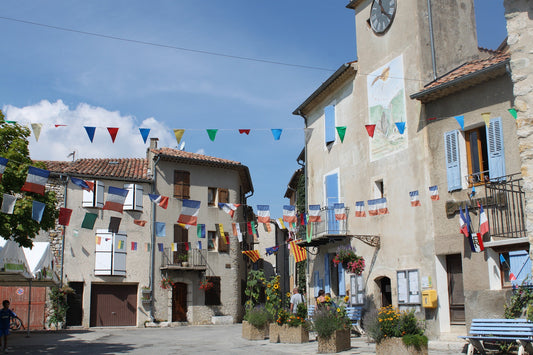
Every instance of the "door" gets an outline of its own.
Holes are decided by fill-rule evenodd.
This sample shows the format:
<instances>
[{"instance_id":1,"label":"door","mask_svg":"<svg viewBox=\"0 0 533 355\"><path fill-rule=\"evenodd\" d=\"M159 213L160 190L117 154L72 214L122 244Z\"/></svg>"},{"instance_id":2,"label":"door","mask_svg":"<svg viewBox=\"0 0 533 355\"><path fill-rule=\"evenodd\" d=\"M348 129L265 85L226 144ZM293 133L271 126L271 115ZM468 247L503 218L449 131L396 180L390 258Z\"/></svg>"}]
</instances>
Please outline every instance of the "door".
<instances>
[{"instance_id":1,"label":"door","mask_svg":"<svg viewBox=\"0 0 533 355\"><path fill-rule=\"evenodd\" d=\"M173 287L172 302L172 322L187 322L187 284L183 283L175 283Z\"/></svg>"},{"instance_id":2,"label":"door","mask_svg":"<svg viewBox=\"0 0 533 355\"><path fill-rule=\"evenodd\" d=\"M465 302L462 269L462 259L460 254L446 255L447 274L448 280L448 287L450 310L450 318L451 324L465 324L465 308L464 306Z\"/></svg>"},{"instance_id":3,"label":"door","mask_svg":"<svg viewBox=\"0 0 533 355\"><path fill-rule=\"evenodd\" d=\"M174 224L174 241L177 245L177 251L173 253L173 263L176 264L182 261L180 258L181 255L186 255L187 253L188 234L188 230L177 224Z\"/></svg>"},{"instance_id":4,"label":"door","mask_svg":"<svg viewBox=\"0 0 533 355\"><path fill-rule=\"evenodd\" d=\"M391 282L390 278L386 277L380 277L382 278L376 280L376 282L379 288L381 301L381 307L384 307L392 305L392 301Z\"/></svg>"},{"instance_id":5,"label":"door","mask_svg":"<svg viewBox=\"0 0 533 355\"><path fill-rule=\"evenodd\" d=\"M66 326L82 326L83 308L83 304L82 299L84 286L84 282L69 282L69 286L75 291L72 293L67 293L67 301L68 307L66 315Z\"/></svg>"},{"instance_id":6,"label":"door","mask_svg":"<svg viewBox=\"0 0 533 355\"><path fill-rule=\"evenodd\" d=\"M136 326L137 291L137 285L119 285L97 284L91 284L91 307L90 326L94 327L111 326Z\"/></svg>"}]
</instances>

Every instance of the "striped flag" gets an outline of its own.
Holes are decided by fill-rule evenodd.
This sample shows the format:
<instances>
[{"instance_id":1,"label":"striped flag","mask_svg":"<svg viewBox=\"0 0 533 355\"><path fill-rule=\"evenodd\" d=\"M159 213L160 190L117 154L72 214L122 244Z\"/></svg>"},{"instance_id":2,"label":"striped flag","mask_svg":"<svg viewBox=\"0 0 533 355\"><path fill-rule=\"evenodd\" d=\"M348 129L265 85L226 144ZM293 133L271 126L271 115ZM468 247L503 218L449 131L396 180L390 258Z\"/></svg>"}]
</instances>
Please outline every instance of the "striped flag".
<instances>
[{"instance_id":1,"label":"striped flag","mask_svg":"<svg viewBox=\"0 0 533 355\"><path fill-rule=\"evenodd\" d=\"M206 237L206 233L205 224L197 224L197 237L200 238L204 238Z\"/></svg>"},{"instance_id":2,"label":"striped flag","mask_svg":"<svg viewBox=\"0 0 533 355\"><path fill-rule=\"evenodd\" d=\"M201 202L193 200L186 200L186 199L182 201L182 210L177 222L182 223L186 225L197 225L197 218Z\"/></svg>"},{"instance_id":3,"label":"striped flag","mask_svg":"<svg viewBox=\"0 0 533 355\"><path fill-rule=\"evenodd\" d=\"M21 191L33 192L39 194L44 195L46 183L50 174L50 171L45 170L30 166L28 172L25 184L22 186Z\"/></svg>"},{"instance_id":4,"label":"striped flag","mask_svg":"<svg viewBox=\"0 0 533 355\"><path fill-rule=\"evenodd\" d=\"M296 244L296 241L291 241L290 244L291 251L295 259L295 262L299 262L307 259L307 254L306 249L301 247Z\"/></svg>"},{"instance_id":5,"label":"striped flag","mask_svg":"<svg viewBox=\"0 0 533 355\"><path fill-rule=\"evenodd\" d=\"M309 222L321 222L320 209L320 205L309 205Z\"/></svg>"},{"instance_id":6,"label":"striped flag","mask_svg":"<svg viewBox=\"0 0 533 355\"><path fill-rule=\"evenodd\" d=\"M123 240L119 240L118 243L117 248L118 250L122 250L124 247L124 242Z\"/></svg>"},{"instance_id":7,"label":"striped flag","mask_svg":"<svg viewBox=\"0 0 533 355\"><path fill-rule=\"evenodd\" d=\"M94 183L81 179L73 177L70 178L70 179L72 183L78 186L87 191L93 191L94 189Z\"/></svg>"},{"instance_id":8,"label":"striped flag","mask_svg":"<svg viewBox=\"0 0 533 355\"><path fill-rule=\"evenodd\" d=\"M306 225L307 223L307 217L305 213L301 213L299 216L300 216L300 225Z\"/></svg>"},{"instance_id":9,"label":"striped flag","mask_svg":"<svg viewBox=\"0 0 533 355\"><path fill-rule=\"evenodd\" d=\"M134 224L138 225L142 227L144 227L146 225L147 221L143 220L134 220Z\"/></svg>"},{"instance_id":10,"label":"striped flag","mask_svg":"<svg viewBox=\"0 0 533 355\"><path fill-rule=\"evenodd\" d=\"M418 190L414 191L409 192L410 197L411 201L411 205L412 207L421 206L419 198L419 194Z\"/></svg>"},{"instance_id":11,"label":"striped flag","mask_svg":"<svg viewBox=\"0 0 533 355\"><path fill-rule=\"evenodd\" d=\"M275 247L270 247L265 249L265 251L267 255L271 255L277 253L279 250L279 246L273 246Z\"/></svg>"},{"instance_id":12,"label":"striped flag","mask_svg":"<svg viewBox=\"0 0 533 355\"><path fill-rule=\"evenodd\" d=\"M241 242L243 241L242 234L240 229L240 225L236 223L233 223L233 228L234 236L236 236L237 237L239 242Z\"/></svg>"},{"instance_id":13,"label":"striped flag","mask_svg":"<svg viewBox=\"0 0 533 355\"><path fill-rule=\"evenodd\" d=\"M430 195L431 200L439 200L439 195L438 186L436 185L429 187Z\"/></svg>"},{"instance_id":14,"label":"striped flag","mask_svg":"<svg viewBox=\"0 0 533 355\"><path fill-rule=\"evenodd\" d=\"M177 243L171 243L171 251L176 252L177 250Z\"/></svg>"},{"instance_id":15,"label":"striped flag","mask_svg":"<svg viewBox=\"0 0 533 355\"><path fill-rule=\"evenodd\" d=\"M169 201L169 197L165 196L158 195L154 194L149 194L149 197L152 202L157 204L164 209L167 209Z\"/></svg>"},{"instance_id":16,"label":"striped flag","mask_svg":"<svg viewBox=\"0 0 533 355\"><path fill-rule=\"evenodd\" d=\"M270 214L269 205L257 205L258 212L257 213L257 219L259 223L269 223L270 221Z\"/></svg>"},{"instance_id":17,"label":"striped flag","mask_svg":"<svg viewBox=\"0 0 533 355\"><path fill-rule=\"evenodd\" d=\"M128 190L111 186L109 186L108 190L108 194L106 202L103 208L105 210L110 210L118 212L123 213L123 207L126 197L128 193Z\"/></svg>"},{"instance_id":18,"label":"striped flag","mask_svg":"<svg viewBox=\"0 0 533 355\"><path fill-rule=\"evenodd\" d=\"M137 249L137 242L131 242L131 249L132 251L136 251Z\"/></svg>"},{"instance_id":19,"label":"striped flag","mask_svg":"<svg viewBox=\"0 0 533 355\"><path fill-rule=\"evenodd\" d=\"M0 158L0 180L5 170L7 165L8 159L1 157Z\"/></svg>"},{"instance_id":20,"label":"striped flag","mask_svg":"<svg viewBox=\"0 0 533 355\"><path fill-rule=\"evenodd\" d=\"M365 202L363 201L357 201L355 205L355 216L358 217L366 217L365 206Z\"/></svg>"},{"instance_id":21,"label":"striped flag","mask_svg":"<svg viewBox=\"0 0 533 355\"><path fill-rule=\"evenodd\" d=\"M481 235L483 235L489 232L489 225L487 216L482 206L481 206L478 201L478 206L480 211L479 224L479 230Z\"/></svg>"},{"instance_id":22,"label":"striped flag","mask_svg":"<svg viewBox=\"0 0 533 355\"><path fill-rule=\"evenodd\" d=\"M389 213L388 211L386 198L380 198L378 199L368 200L369 211L369 215L372 216L380 215Z\"/></svg>"},{"instance_id":23,"label":"striped flag","mask_svg":"<svg viewBox=\"0 0 533 355\"><path fill-rule=\"evenodd\" d=\"M338 220L345 220L347 219L346 210L344 204L345 203L335 203L334 205L335 219Z\"/></svg>"},{"instance_id":24,"label":"striped flag","mask_svg":"<svg viewBox=\"0 0 533 355\"><path fill-rule=\"evenodd\" d=\"M219 235L220 237L224 237L225 233L224 231L223 224L222 225L221 223L216 225L217 227L217 231L218 229Z\"/></svg>"},{"instance_id":25,"label":"striped flag","mask_svg":"<svg viewBox=\"0 0 533 355\"><path fill-rule=\"evenodd\" d=\"M219 203L218 206L221 209L225 212L229 214L232 219L236 210L240 205L240 204L223 203Z\"/></svg>"},{"instance_id":26,"label":"striped flag","mask_svg":"<svg viewBox=\"0 0 533 355\"><path fill-rule=\"evenodd\" d=\"M283 224L283 220L282 218L278 218L277 220L276 218L276 221L278 225L279 228L282 229L287 229L284 223Z\"/></svg>"},{"instance_id":27,"label":"striped flag","mask_svg":"<svg viewBox=\"0 0 533 355\"><path fill-rule=\"evenodd\" d=\"M297 221L295 206L293 205L284 205L283 208L283 221L284 221L288 223L296 223Z\"/></svg>"},{"instance_id":28,"label":"striped flag","mask_svg":"<svg viewBox=\"0 0 533 355\"><path fill-rule=\"evenodd\" d=\"M258 250L245 250L247 251L242 251L242 255L243 254L247 256L248 256L253 263L257 262L260 258L260 255Z\"/></svg>"}]
</instances>

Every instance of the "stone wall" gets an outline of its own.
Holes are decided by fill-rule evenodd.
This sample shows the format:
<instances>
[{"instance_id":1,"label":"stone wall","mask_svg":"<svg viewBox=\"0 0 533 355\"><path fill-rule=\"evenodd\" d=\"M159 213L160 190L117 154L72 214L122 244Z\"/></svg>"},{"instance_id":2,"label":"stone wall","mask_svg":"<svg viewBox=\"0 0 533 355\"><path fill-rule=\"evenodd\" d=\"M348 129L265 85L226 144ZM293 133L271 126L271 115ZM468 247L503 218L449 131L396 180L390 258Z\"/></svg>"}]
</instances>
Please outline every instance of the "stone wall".
<instances>
[{"instance_id":1,"label":"stone wall","mask_svg":"<svg viewBox=\"0 0 533 355\"><path fill-rule=\"evenodd\" d=\"M56 225L54 229L47 231L41 231L34 241L50 242L52 252L57 266L55 271L59 272L61 260L62 234L63 227L56 221ZM46 186L46 191L54 191L56 194L57 203L56 201L56 209L59 210L59 208L64 206L65 183L60 180L61 179L50 178Z\"/></svg>"},{"instance_id":2,"label":"stone wall","mask_svg":"<svg viewBox=\"0 0 533 355\"><path fill-rule=\"evenodd\" d=\"M526 226L531 244L533 240L533 51L532 47L533 39L533 2L529 0L505 0L504 4L507 23L508 43L510 47L512 80L514 85L513 91L515 96L514 107L517 111L517 132L522 166L521 171L524 181L524 187L526 195Z\"/></svg>"}]
</instances>

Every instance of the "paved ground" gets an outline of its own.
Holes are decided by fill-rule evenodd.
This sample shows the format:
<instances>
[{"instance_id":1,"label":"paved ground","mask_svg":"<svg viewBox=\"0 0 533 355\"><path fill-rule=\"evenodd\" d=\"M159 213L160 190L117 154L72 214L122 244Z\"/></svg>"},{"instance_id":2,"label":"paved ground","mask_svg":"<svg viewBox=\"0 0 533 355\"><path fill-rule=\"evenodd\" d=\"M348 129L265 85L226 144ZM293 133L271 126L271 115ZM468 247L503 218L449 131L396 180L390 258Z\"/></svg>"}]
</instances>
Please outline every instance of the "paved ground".
<instances>
[{"instance_id":1,"label":"paved ground","mask_svg":"<svg viewBox=\"0 0 533 355\"><path fill-rule=\"evenodd\" d=\"M233 325L193 326L186 326L171 328L92 328L88 330L67 330L63 331L35 332L30 333L30 337L26 337L26 333L13 333L9 339L9 348L13 354L140 354L146 355L175 354L203 354L207 353L228 354L300 354L317 354L317 342L313 340L306 344L272 344L268 340L260 341L249 341L241 338L241 324ZM430 342L429 354L436 355L444 355L459 354L463 351L464 342ZM352 349L340 354L359 354L364 355L375 354L375 345L367 343L366 338L352 337Z\"/></svg>"}]
</instances>

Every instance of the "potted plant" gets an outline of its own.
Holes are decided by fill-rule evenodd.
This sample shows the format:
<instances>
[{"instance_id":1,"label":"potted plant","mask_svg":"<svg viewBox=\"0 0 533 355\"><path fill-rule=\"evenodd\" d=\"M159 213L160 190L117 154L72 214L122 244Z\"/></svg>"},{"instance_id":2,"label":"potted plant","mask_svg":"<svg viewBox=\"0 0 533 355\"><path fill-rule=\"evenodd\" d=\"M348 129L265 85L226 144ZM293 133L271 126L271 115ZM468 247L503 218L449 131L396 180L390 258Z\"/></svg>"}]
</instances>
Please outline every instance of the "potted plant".
<instances>
[{"instance_id":1,"label":"potted plant","mask_svg":"<svg viewBox=\"0 0 533 355\"><path fill-rule=\"evenodd\" d=\"M306 312L307 312L305 304L301 303L298 306L298 310L296 314L291 313L284 309L280 309L278 313L278 317L276 321L270 325L270 343L305 343L309 342L309 324L306 320Z\"/></svg>"},{"instance_id":2,"label":"potted plant","mask_svg":"<svg viewBox=\"0 0 533 355\"><path fill-rule=\"evenodd\" d=\"M205 291L211 290L214 287L214 283L206 280L202 280L200 283L199 289Z\"/></svg>"},{"instance_id":3,"label":"potted plant","mask_svg":"<svg viewBox=\"0 0 533 355\"><path fill-rule=\"evenodd\" d=\"M365 317L365 328L370 338L376 342L376 354L401 354L424 355L428 355L428 340L424 333L424 329L421 323L416 317L413 311L402 312L391 306L381 307L376 316Z\"/></svg>"},{"instance_id":4,"label":"potted plant","mask_svg":"<svg viewBox=\"0 0 533 355\"><path fill-rule=\"evenodd\" d=\"M169 278L167 277L163 277L161 280L160 285L162 289L169 289L173 287L174 286L174 282Z\"/></svg>"},{"instance_id":5,"label":"potted plant","mask_svg":"<svg viewBox=\"0 0 533 355\"><path fill-rule=\"evenodd\" d=\"M363 257L357 255L355 248L349 246L342 246L338 247L335 257L332 259L336 267L340 263L347 272L352 273L357 275L361 275L365 268L365 261Z\"/></svg>"},{"instance_id":6,"label":"potted plant","mask_svg":"<svg viewBox=\"0 0 533 355\"><path fill-rule=\"evenodd\" d=\"M268 312L262 307L256 307L251 309L247 310L242 325L242 337L249 340L263 340L269 337L269 323L270 317Z\"/></svg>"},{"instance_id":7,"label":"potted plant","mask_svg":"<svg viewBox=\"0 0 533 355\"><path fill-rule=\"evenodd\" d=\"M350 320L347 316L344 306L333 307L329 306L318 306L313 316L313 328L317 334L318 344L318 353L335 353L351 349L350 332L350 328L351 324Z\"/></svg>"},{"instance_id":8,"label":"potted plant","mask_svg":"<svg viewBox=\"0 0 533 355\"><path fill-rule=\"evenodd\" d=\"M186 253L184 254L182 254L178 255L178 262L180 262L182 266L187 267L188 267L188 254Z\"/></svg>"}]
</instances>

